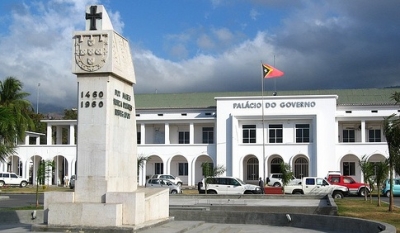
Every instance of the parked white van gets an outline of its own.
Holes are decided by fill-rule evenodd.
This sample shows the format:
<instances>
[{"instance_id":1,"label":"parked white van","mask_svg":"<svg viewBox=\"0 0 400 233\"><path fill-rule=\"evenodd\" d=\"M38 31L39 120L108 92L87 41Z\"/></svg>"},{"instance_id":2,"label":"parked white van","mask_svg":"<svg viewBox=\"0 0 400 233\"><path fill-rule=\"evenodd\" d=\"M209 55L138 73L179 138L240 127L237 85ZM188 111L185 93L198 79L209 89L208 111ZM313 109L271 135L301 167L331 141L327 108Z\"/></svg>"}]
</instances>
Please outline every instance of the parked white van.
<instances>
[{"instance_id":1,"label":"parked white van","mask_svg":"<svg viewBox=\"0 0 400 233\"><path fill-rule=\"evenodd\" d=\"M244 183L241 179L233 177L209 177L205 183L205 179L200 183L198 185L198 189L199 193L203 193L204 194L206 189L207 189L207 193L210 194L260 194L261 190L259 186L255 185L249 184ZM206 184L207 188L202 184Z\"/></svg>"}]
</instances>

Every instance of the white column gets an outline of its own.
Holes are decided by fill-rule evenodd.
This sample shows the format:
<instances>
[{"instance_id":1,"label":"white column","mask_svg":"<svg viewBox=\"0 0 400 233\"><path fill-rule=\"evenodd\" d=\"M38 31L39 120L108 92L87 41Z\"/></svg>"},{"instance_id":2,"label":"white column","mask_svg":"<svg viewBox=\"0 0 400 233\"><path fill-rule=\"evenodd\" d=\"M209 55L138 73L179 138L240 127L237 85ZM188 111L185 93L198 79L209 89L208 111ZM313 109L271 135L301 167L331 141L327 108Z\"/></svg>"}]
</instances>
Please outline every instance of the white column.
<instances>
[{"instance_id":1,"label":"white column","mask_svg":"<svg viewBox=\"0 0 400 233\"><path fill-rule=\"evenodd\" d=\"M139 176L138 174L139 179L139 183L137 183L141 186L144 186L146 182L146 161L144 161L141 168L139 170Z\"/></svg>"},{"instance_id":2,"label":"white column","mask_svg":"<svg viewBox=\"0 0 400 233\"><path fill-rule=\"evenodd\" d=\"M362 120L361 123L361 143L365 143L366 141L366 133L365 120Z\"/></svg>"},{"instance_id":3,"label":"white column","mask_svg":"<svg viewBox=\"0 0 400 233\"><path fill-rule=\"evenodd\" d=\"M191 186L193 185L193 178L194 174L193 176L192 171L193 170L191 165L192 163L188 161L187 160L188 164L188 177L187 181L188 179L188 184L186 185Z\"/></svg>"},{"instance_id":4,"label":"white column","mask_svg":"<svg viewBox=\"0 0 400 233\"><path fill-rule=\"evenodd\" d=\"M29 145L29 136L27 133L25 136L25 145Z\"/></svg>"},{"instance_id":5,"label":"white column","mask_svg":"<svg viewBox=\"0 0 400 233\"><path fill-rule=\"evenodd\" d=\"M189 140L190 138L189 144L194 144L194 124L192 123L190 123L189 132Z\"/></svg>"},{"instance_id":6,"label":"white column","mask_svg":"<svg viewBox=\"0 0 400 233\"><path fill-rule=\"evenodd\" d=\"M60 126L56 126L56 143L57 145L61 145L62 143L62 127Z\"/></svg>"},{"instance_id":7,"label":"white column","mask_svg":"<svg viewBox=\"0 0 400 233\"><path fill-rule=\"evenodd\" d=\"M142 145L146 144L145 137L146 139L145 128L145 124L142 123L140 126L141 142Z\"/></svg>"},{"instance_id":8,"label":"white column","mask_svg":"<svg viewBox=\"0 0 400 233\"><path fill-rule=\"evenodd\" d=\"M166 145L170 144L170 132L169 123L165 123L165 143Z\"/></svg>"},{"instance_id":9,"label":"white column","mask_svg":"<svg viewBox=\"0 0 400 233\"><path fill-rule=\"evenodd\" d=\"M36 139L36 145L40 145L40 136L37 136Z\"/></svg>"},{"instance_id":10,"label":"white column","mask_svg":"<svg viewBox=\"0 0 400 233\"><path fill-rule=\"evenodd\" d=\"M48 124L47 127L47 145L52 145L52 129L51 125Z\"/></svg>"},{"instance_id":11,"label":"white column","mask_svg":"<svg viewBox=\"0 0 400 233\"><path fill-rule=\"evenodd\" d=\"M68 161L68 168L69 174L68 174L70 178L72 175L76 175L76 172L74 164L75 164L76 160L72 159L71 161Z\"/></svg>"},{"instance_id":12,"label":"white column","mask_svg":"<svg viewBox=\"0 0 400 233\"><path fill-rule=\"evenodd\" d=\"M336 139L336 144L339 143L340 143L339 134L340 136L339 131L339 124L337 119L336 118L335 125L335 135L337 135L335 141Z\"/></svg>"},{"instance_id":13,"label":"white column","mask_svg":"<svg viewBox=\"0 0 400 233\"><path fill-rule=\"evenodd\" d=\"M69 144L71 145L75 145L75 127L72 123L69 127Z\"/></svg>"}]
</instances>

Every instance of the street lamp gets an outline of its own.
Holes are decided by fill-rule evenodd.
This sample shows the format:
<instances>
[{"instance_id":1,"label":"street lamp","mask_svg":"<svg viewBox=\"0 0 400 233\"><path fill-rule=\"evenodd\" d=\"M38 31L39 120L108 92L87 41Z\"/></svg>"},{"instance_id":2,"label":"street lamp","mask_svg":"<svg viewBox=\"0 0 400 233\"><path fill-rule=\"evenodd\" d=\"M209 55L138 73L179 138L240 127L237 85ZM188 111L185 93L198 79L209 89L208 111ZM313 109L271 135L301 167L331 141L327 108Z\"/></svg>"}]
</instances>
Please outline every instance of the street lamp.
<instances>
[{"instance_id":1,"label":"street lamp","mask_svg":"<svg viewBox=\"0 0 400 233\"><path fill-rule=\"evenodd\" d=\"M37 88L37 101L36 106L37 104L36 108L36 112L38 115L39 109L39 91L40 83L38 83Z\"/></svg>"}]
</instances>

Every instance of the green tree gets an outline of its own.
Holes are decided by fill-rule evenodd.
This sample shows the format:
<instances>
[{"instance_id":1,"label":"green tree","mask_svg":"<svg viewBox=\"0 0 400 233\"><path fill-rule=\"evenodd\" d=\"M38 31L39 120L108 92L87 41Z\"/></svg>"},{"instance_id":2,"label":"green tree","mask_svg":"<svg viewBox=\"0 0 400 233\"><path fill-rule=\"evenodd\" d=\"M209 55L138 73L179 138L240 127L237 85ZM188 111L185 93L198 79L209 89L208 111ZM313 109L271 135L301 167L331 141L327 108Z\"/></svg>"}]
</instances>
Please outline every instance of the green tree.
<instances>
[{"instance_id":1,"label":"green tree","mask_svg":"<svg viewBox=\"0 0 400 233\"><path fill-rule=\"evenodd\" d=\"M12 155L15 154L15 145L13 140L7 140L7 135L5 135L5 134L10 126L14 125L13 117L13 113L11 112L9 108L1 106L0 107L0 138L2 142L0 144L0 161L4 162L7 157Z\"/></svg>"},{"instance_id":2,"label":"green tree","mask_svg":"<svg viewBox=\"0 0 400 233\"><path fill-rule=\"evenodd\" d=\"M400 118L394 114L384 118L383 127L384 134L388 145L389 153L389 162L388 160L389 168L389 174L390 184L392 184L393 180L393 170L400 170L400 168L396 169L396 164L400 164ZM390 188L389 211L393 211L394 206L393 199L393 185L391 185ZM400 92L396 92L392 94L390 99L395 101L395 105L396 104L400 103Z\"/></svg>"},{"instance_id":3,"label":"green tree","mask_svg":"<svg viewBox=\"0 0 400 233\"><path fill-rule=\"evenodd\" d=\"M367 157L365 154L359 162L360 169L361 169L364 182L364 185L367 186L367 184L371 184L372 176L374 175L373 164L369 162L368 163ZM368 195L368 191L365 187L364 189L364 200L367 201ZM372 198L371 199L372 201Z\"/></svg>"},{"instance_id":4,"label":"green tree","mask_svg":"<svg viewBox=\"0 0 400 233\"><path fill-rule=\"evenodd\" d=\"M204 178L205 194L207 194L207 178L212 177L218 176L223 174L226 170L226 168L222 165L218 165L217 167L213 167L213 164L208 162L203 162L201 165Z\"/></svg>"},{"instance_id":5,"label":"green tree","mask_svg":"<svg viewBox=\"0 0 400 233\"><path fill-rule=\"evenodd\" d=\"M143 155L139 155L138 157L137 155L137 181L139 181L139 173L140 167L141 169L144 165L146 161L147 162L150 158Z\"/></svg>"},{"instance_id":6,"label":"green tree","mask_svg":"<svg viewBox=\"0 0 400 233\"><path fill-rule=\"evenodd\" d=\"M137 166L138 170L143 167L145 162L147 162L150 158L143 155L139 155L137 158Z\"/></svg>"},{"instance_id":7,"label":"green tree","mask_svg":"<svg viewBox=\"0 0 400 233\"><path fill-rule=\"evenodd\" d=\"M39 194L38 196L39 190L39 185L43 185L44 188L46 183L51 176L54 166L54 161L48 160L41 160L38 167L36 177L36 207L40 206L39 205Z\"/></svg>"},{"instance_id":8,"label":"green tree","mask_svg":"<svg viewBox=\"0 0 400 233\"><path fill-rule=\"evenodd\" d=\"M63 118L65 120L77 120L78 115L77 110L78 109L64 109L64 113Z\"/></svg>"},{"instance_id":9,"label":"green tree","mask_svg":"<svg viewBox=\"0 0 400 233\"><path fill-rule=\"evenodd\" d=\"M289 164L282 162L280 164L280 171L282 174L282 190L284 190L285 186L291 181L293 176L293 171L292 173L291 168Z\"/></svg>"},{"instance_id":10,"label":"green tree","mask_svg":"<svg viewBox=\"0 0 400 233\"><path fill-rule=\"evenodd\" d=\"M382 162L375 163L375 182L377 186L378 194L378 206L381 206L380 191L383 183L387 177L389 172L388 160L387 159L384 161L380 161Z\"/></svg>"},{"instance_id":11,"label":"green tree","mask_svg":"<svg viewBox=\"0 0 400 233\"><path fill-rule=\"evenodd\" d=\"M33 111L31 104L28 100L24 99L29 96L29 93L22 91L23 83L13 77L7 77L4 81L0 81L0 105L1 111L0 111L2 122L0 128L0 133L3 145L0 151L0 159L3 160L11 154L13 154L15 149L15 142L24 140L26 130L34 128L34 125L30 115Z\"/></svg>"}]
</instances>

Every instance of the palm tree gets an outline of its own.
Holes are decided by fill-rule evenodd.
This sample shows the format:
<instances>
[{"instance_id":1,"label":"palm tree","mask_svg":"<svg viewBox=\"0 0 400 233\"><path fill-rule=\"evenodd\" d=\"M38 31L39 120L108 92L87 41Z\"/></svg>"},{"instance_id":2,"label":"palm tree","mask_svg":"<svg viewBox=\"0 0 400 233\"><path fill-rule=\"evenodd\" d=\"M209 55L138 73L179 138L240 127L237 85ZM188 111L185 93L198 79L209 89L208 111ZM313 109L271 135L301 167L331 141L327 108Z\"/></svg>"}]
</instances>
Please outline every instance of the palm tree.
<instances>
[{"instance_id":1,"label":"palm tree","mask_svg":"<svg viewBox=\"0 0 400 233\"><path fill-rule=\"evenodd\" d=\"M208 182L207 178L221 175L226 171L226 167L225 169L224 165L218 165L217 167L213 167L213 164L208 162L203 162L201 165L204 178L205 195L206 193L207 195L207 182Z\"/></svg>"},{"instance_id":2,"label":"palm tree","mask_svg":"<svg viewBox=\"0 0 400 233\"><path fill-rule=\"evenodd\" d=\"M367 186L366 183L370 184L371 177L374 175L373 172L373 164L369 162L368 163L367 157L365 154L359 162L359 165L361 169L363 176L365 186ZM364 200L367 201L368 195L367 189L365 189L366 191L365 190ZM370 185L371 189L373 188ZM372 202L372 197L371 200ZM372 190L371 191L372 193Z\"/></svg>"},{"instance_id":3,"label":"palm tree","mask_svg":"<svg viewBox=\"0 0 400 233\"><path fill-rule=\"evenodd\" d=\"M23 140L25 135L25 131L31 128L35 128L32 119L30 118L30 114L33 110L30 102L25 99L30 94L22 91L23 83L13 77L7 77L4 81L0 81L0 108L2 109L0 118L5 121L1 122L0 130L0 134L2 138L2 150L0 150L0 159L3 160L7 157L14 152L15 144L18 140Z\"/></svg>"},{"instance_id":4,"label":"palm tree","mask_svg":"<svg viewBox=\"0 0 400 233\"><path fill-rule=\"evenodd\" d=\"M387 177L389 171L388 168L388 160L384 160L386 161L382 161L375 164L375 170L376 172L375 181L377 185L378 195L378 206L381 206L380 193L380 187Z\"/></svg>"},{"instance_id":5,"label":"palm tree","mask_svg":"<svg viewBox=\"0 0 400 233\"><path fill-rule=\"evenodd\" d=\"M0 140L1 138L0 147L0 161L4 162L7 157L12 155L15 154L14 144L14 140L9 140L5 134L6 130L14 125L13 119L13 115L9 108L4 107L0 105Z\"/></svg>"},{"instance_id":6,"label":"palm tree","mask_svg":"<svg viewBox=\"0 0 400 233\"><path fill-rule=\"evenodd\" d=\"M400 160L400 118L393 114L384 119L383 126L384 134L386 138L388 146L389 152L389 162L388 160L389 166L389 183L392 184L393 182L393 173L395 166ZM393 211L394 206L393 201L393 185L390 185L389 211ZM395 104L398 104L400 101L400 92L396 92L392 94L391 99L395 101Z\"/></svg>"},{"instance_id":7,"label":"palm tree","mask_svg":"<svg viewBox=\"0 0 400 233\"><path fill-rule=\"evenodd\" d=\"M400 174L400 158L397 158L394 162L394 170L399 176ZM392 94L391 99L395 101L395 104L399 104L400 102L400 92L396 92ZM394 125L400 127L400 118L393 120Z\"/></svg>"},{"instance_id":8,"label":"palm tree","mask_svg":"<svg viewBox=\"0 0 400 233\"><path fill-rule=\"evenodd\" d=\"M393 182L393 173L395 162L395 161L399 159L400 155L400 128L398 123L397 125L398 119L396 115L392 114L391 116L384 118L383 126L384 134L385 135L388 146L389 152L389 172L390 182L388 183L392 184ZM394 204L393 203L393 185L390 186L389 210L389 211L393 211Z\"/></svg>"}]
</instances>

